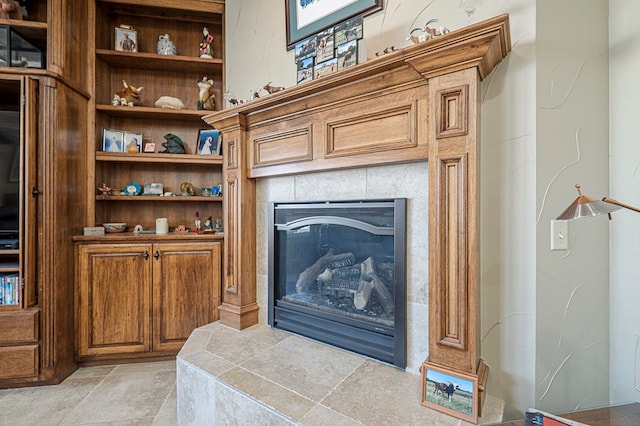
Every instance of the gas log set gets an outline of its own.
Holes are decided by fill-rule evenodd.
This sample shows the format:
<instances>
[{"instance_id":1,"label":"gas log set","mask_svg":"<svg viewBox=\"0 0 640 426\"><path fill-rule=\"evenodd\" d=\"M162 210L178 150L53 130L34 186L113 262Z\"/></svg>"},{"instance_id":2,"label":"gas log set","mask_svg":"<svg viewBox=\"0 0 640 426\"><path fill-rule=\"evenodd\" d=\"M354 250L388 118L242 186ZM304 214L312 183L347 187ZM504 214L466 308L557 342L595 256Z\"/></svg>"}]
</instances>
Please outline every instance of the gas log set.
<instances>
[{"instance_id":1,"label":"gas log set","mask_svg":"<svg viewBox=\"0 0 640 426\"><path fill-rule=\"evenodd\" d=\"M334 254L331 249L327 254L321 257L301 273L296 283L296 290L298 294L316 293L327 298L351 300L354 308L360 311L367 309L371 311L381 309L387 314L393 313L394 307L394 300L391 292L393 276L393 262L384 262L376 263L372 257L368 257L358 264L353 253L344 253Z\"/></svg>"}]
</instances>

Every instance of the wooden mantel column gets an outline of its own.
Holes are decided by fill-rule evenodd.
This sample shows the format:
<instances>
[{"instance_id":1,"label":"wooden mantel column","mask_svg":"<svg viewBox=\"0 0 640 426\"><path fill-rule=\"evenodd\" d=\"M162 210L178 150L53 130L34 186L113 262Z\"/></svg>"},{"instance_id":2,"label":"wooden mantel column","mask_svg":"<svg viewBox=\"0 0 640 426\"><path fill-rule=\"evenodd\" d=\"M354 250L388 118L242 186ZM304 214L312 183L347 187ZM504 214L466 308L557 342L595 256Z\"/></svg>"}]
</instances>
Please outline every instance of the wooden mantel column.
<instances>
[{"instance_id":1,"label":"wooden mantel column","mask_svg":"<svg viewBox=\"0 0 640 426\"><path fill-rule=\"evenodd\" d=\"M476 375L482 392L488 370L480 358L478 269L479 255L478 210L479 202L480 83L511 50L508 14L477 23L338 72L204 117L207 123L223 132L225 241L223 302L219 312L222 322L241 329L257 322L255 249L255 178L424 160L429 162L429 249L429 298L429 346L428 362L444 368Z\"/></svg>"},{"instance_id":2,"label":"wooden mantel column","mask_svg":"<svg viewBox=\"0 0 640 426\"><path fill-rule=\"evenodd\" d=\"M225 235L223 259L222 302L219 308L221 322L237 329L243 329L257 323L259 307L256 302L256 243L255 232L256 228L255 213L255 179L249 179L247 166L248 146L245 141L246 133L241 115L229 119L222 123L216 122L217 128L223 131L223 193L224 197L223 210Z\"/></svg>"}]
</instances>

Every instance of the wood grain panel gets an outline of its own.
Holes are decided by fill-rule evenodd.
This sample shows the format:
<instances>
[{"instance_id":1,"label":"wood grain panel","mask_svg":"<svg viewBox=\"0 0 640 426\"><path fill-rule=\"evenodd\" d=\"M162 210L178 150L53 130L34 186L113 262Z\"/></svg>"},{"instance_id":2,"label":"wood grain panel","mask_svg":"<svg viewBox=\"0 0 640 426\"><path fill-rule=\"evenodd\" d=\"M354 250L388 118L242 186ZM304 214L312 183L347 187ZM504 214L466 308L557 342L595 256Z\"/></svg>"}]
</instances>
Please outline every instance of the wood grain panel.
<instances>
[{"instance_id":1,"label":"wood grain panel","mask_svg":"<svg viewBox=\"0 0 640 426\"><path fill-rule=\"evenodd\" d=\"M437 95L440 100L440 107L436 109L437 138L441 138L458 136L462 136L467 133L468 121L468 109L467 105L468 99L468 86L449 88L446 90L439 91Z\"/></svg>"},{"instance_id":2,"label":"wood grain panel","mask_svg":"<svg viewBox=\"0 0 640 426\"><path fill-rule=\"evenodd\" d=\"M151 329L150 325L151 305L151 279L152 267L150 257L153 247L149 244L135 244L107 246L97 244L79 247L80 268L78 284L79 288L77 309L79 309L78 328L78 348L79 356L101 355L138 352L144 352L151 349Z\"/></svg>"},{"instance_id":3,"label":"wood grain panel","mask_svg":"<svg viewBox=\"0 0 640 426\"><path fill-rule=\"evenodd\" d=\"M238 166L238 152L237 139L232 139L228 141L224 141L225 152L223 153L225 161L225 167L228 169L236 169Z\"/></svg>"},{"instance_id":4,"label":"wood grain panel","mask_svg":"<svg viewBox=\"0 0 640 426\"><path fill-rule=\"evenodd\" d=\"M7 347L0 347L0 379L24 378L37 376L38 372L38 345L34 345Z\"/></svg>"},{"instance_id":5,"label":"wood grain panel","mask_svg":"<svg viewBox=\"0 0 640 426\"><path fill-rule=\"evenodd\" d=\"M174 243L172 244L154 244L153 277L153 351L178 351L195 328L218 320L218 312L220 285L220 243Z\"/></svg>"},{"instance_id":6,"label":"wood grain panel","mask_svg":"<svg viewBox=\"0 0 640 426\"><path fill-rule=\"evenodd\" d=\"M271 133L257 137L252 140L251 163L251 167L260 167L268 165L305 161L309 161L313 159L312 135L312 124L303 128L294 129L278 132Z\"/></svg>"},{"instance_id":7,"label":"wood grain panel","mask_svg":"<svg viewBox=\"0 0 640 426\"><path fill-rule=\"evenodd\" d=\"M39 310L33 310L18 311L10 313L0 313L0 343L4 343L37 342L39 337Z\"/></svg>"},{"instance_id":8,"label":"wood grain panel","mask_svg":"<svg viewBox=\"0 0 640 426\"><path fill-rule=\"evenodd\" d=\"M238 272L237 255L238 248L236 238L239 234L238 221L239 223L238 212L238 186L236 180L226 180L224 192L226 197L225 202L225 244L224 271L225 269L224 284L225 291L233 294L237 293L236 280Z\"/></svg>"},{"instance_id":9,"label":"wood grain panel","mask_svg":"<svg viewBox=\"0 0 640 426\"><path fill-rule=\"evenodd\" d=\"M466 233L466 191L465 184L466 172L465 157L455 157L451 158L440 158L435 164L431 163L430 167L439 167L440 185L444 190L440 192L440 203L441 209L437 212L440 225L440 248L437 254L441 268L440 283L438 296L438 332L437 339L440 344L460 349L465 349L467 344L467 276L466 272L467 256Z\"/></svg>"},{"instance_id":10,"label":"wood grain panel","mask_svg":"<svg viewBox=\"0 0 640 426\"><path fill-rule=\"evenodd\" d=\"M348 156L374 152L398 150L417 146L417 130L416 126L417 120L417 101L410 104L394 108L380 110L374 113L368 113L344 119L327 121L325 158L341 156Z\"/></svg>"}]
</instances>

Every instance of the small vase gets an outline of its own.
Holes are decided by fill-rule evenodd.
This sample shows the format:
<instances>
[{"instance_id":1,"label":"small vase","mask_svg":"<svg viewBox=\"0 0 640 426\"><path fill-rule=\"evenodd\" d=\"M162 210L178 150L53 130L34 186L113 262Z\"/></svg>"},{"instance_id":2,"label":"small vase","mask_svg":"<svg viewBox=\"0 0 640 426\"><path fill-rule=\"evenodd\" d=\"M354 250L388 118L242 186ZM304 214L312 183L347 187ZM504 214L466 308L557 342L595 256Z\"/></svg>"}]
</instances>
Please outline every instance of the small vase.
<instances>
[{"instance_id":1,"label":"small vase","mask_svg":"<svg viewBox=\"0 0 640 426\"><path fill-rule=\"evenodd\" d=\"M176 49L175 45L171 40L168 34L159 35L159 39L157 45L157 53L161 55L176 55Z\"/></svg>"}]
</instances>

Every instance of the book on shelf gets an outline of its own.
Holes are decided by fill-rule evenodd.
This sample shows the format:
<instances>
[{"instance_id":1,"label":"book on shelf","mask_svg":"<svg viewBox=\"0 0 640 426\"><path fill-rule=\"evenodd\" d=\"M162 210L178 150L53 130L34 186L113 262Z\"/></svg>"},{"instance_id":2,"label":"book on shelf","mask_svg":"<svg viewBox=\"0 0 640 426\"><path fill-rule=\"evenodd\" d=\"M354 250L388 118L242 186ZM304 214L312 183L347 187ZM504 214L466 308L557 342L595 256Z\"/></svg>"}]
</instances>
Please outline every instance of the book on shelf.
<instances>
[{"instance_id":1,"label":"book on shelf","mask_svg":"<svg viewBox=\"0 0 640 426\"><path fill-rule=\"evenodd\" d=\"M0 275L0 305L20 305L20 279L18 274L9 274L5 275Z\"/></svg>"},{"instance_id":2,"label":"book on shelf","mask_svg":"<svg viewBox=\"0 0 640 426\"><path fill-rule=\"evenodd\" d=\"M565 418L555 415L539 410L530 408L526 411L525 416L525 426L588 426L586 424Z\"/></svg>"}]
</instances>

